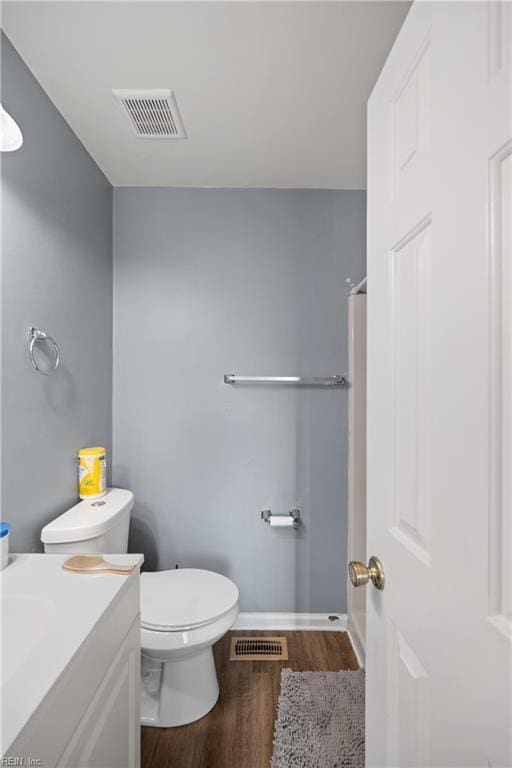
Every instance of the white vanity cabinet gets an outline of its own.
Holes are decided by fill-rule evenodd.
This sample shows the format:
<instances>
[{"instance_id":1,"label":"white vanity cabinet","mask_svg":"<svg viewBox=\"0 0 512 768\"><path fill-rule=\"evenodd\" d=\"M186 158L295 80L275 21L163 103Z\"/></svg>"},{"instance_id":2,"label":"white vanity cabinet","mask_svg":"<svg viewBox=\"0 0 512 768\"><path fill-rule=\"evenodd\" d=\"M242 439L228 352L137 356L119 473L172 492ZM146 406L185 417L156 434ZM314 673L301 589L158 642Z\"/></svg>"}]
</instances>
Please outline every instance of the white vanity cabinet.
<instances>
[{"instance_id":1,"label":"white vanity cabinet","mask_svg":"<svg viewBox=\"0 0 512 768\"><path fill-rule=\"evenodd\" d=\"M65 766L69 768L138 768L140 764L140 645L139 575L138 569L129 576L98 575L88 576L65 574L66 586L78 591L76 602L61 616L57 606L53 620L53 631L48 631L44 649L40 648L38 664L45 665L45 654L53 654L49 661L58 660L60 654L65 653L62 670L47 689L45 694L3 754L3 764L48 767ZM74 625L82 623L85 630L84 611L94 617L94 603L99 603L100 614L73 654L68 641ZM13 688L6 687L14 715L18 705ZM60 555L45 555L41 557L56 560L58 580L62 578ZM25 696L24 682L19 679L18 697ZM11 724L5 711L2 717L8 731ZM10 704L4 697L2 710ZM40 682L34 666L35 683Z\"/></svg>"},{"instance_id":2,"label":"white vanity cabinet","mask_svg":"<svg viewBox=\"0 0 512 768\"><path fill-rule=\"evenodd\" d=\"M62 766L87 766L91 768L128 768L139 766L140 738L140 717L139 712L140 690L140 621L137 617L99 688L95 694L57 765Z\"/></svg>"}]
</instances>

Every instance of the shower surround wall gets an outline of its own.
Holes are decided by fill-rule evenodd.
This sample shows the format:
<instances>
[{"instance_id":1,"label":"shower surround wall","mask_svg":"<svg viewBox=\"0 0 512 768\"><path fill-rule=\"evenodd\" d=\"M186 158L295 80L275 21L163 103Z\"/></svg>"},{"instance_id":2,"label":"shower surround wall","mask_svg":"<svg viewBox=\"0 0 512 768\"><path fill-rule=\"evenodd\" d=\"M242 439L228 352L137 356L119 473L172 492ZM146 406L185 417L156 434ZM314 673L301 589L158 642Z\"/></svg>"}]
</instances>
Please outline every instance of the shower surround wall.
<instances>
[{"instance_id":1,"label":"shower surround wall","mask_svg":"<svg viewBox=\"0 0 512 768\"><path fill-rule=\"evenodd\" d=\"M112 188L5 36L0 37L2 103L17 120L25 136L21 150L1 156L2 228L1 251L2 470L1 519L12 522L12 551L40 551L40 527L76 502L76 449L89 443L111 446L112 340ZM61 366L52 377L42 377L32 369L28 355L28 328L32 325L40 326L54 336L61 349Z\"/></svg>"},{"instance_id":2,"label":"shower surround wall","mask_svg":"<svg viewBox=\"0 0 512 768\"><path fill-rule=\"evenodd\" d=\"M239 586L243 611L345 612L347 502L347 389L299 389L287 385L230 386L223 383L224 373L247 375L330 375L347 371L347 278L358 279L365 273L365 193L360 191L143 189L117 188L114 194L114 484L133 489L136 498L130 544L132 551L143 551L149 568L208 567L232 578ZM298 531L269 528L260 518L260 509L285 514L291 507L300 507L303 523Z\"/></svg>"}]
</instances>

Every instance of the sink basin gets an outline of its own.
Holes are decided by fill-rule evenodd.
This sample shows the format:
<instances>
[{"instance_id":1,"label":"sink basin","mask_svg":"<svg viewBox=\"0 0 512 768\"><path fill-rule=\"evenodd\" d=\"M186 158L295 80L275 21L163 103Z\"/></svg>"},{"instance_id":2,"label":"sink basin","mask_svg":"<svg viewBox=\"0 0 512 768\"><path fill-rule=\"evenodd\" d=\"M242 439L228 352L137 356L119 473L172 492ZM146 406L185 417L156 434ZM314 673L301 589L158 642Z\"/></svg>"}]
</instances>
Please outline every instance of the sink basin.
<instances>
[{"instance_id":1,"label":"sink basin","mask_svg":"<svg viewBox=\"0 0 512 768\"><path fill-rule=\"evenodd\" d=\"M0 656L2 673L2 687L12 677L21 665L25 663L30 656L39 646L44 636L48 633L56 608L52 600L22 595L10 595L1 597L0 604L1 627L0 640Z\"/></svg>"}]
</instances>

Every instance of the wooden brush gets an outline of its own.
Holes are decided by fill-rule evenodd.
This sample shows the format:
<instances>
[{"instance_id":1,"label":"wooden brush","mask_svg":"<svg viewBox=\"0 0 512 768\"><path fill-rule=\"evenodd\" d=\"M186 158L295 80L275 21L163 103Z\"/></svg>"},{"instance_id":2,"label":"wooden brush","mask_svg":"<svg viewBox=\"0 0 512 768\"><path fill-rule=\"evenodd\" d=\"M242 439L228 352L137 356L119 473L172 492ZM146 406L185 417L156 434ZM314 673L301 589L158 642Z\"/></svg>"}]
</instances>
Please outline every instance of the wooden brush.
<instances>
[{"instance_id":1,"label":"wooden brush","mask_svg":"<svg viewBox=\"0 0 512 768\"><path fill-rule=\"evenodd\" d=\"M78 573L108 573L128 575L139 566L135 565L119 565L107 562L102 556L92 555L75 555L64 562L62 567L66 570Z\"/></svg>"}]
</instances>

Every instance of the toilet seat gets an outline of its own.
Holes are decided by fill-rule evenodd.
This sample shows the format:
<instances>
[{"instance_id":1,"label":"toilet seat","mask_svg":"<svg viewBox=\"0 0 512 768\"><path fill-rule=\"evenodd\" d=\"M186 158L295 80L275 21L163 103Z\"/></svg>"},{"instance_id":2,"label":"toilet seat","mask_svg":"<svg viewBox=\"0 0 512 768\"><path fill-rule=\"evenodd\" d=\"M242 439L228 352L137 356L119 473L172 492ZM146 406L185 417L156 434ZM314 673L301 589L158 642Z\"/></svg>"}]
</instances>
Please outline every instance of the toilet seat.
<instances>
[{"instance_id":1,"label":"toilet seat","mask_svg":"<svg viewBox=\"0 0 512 768\"><path fill-rule=\"evenodd\" d=\"M141 596L141 628L155 632L182 632L199 628L217 621L237 607L239 595L236 585L227 578L214 572L198 569L177 569L165 571L143 573L140 580Z\"/></svg>"}]
</instances>

